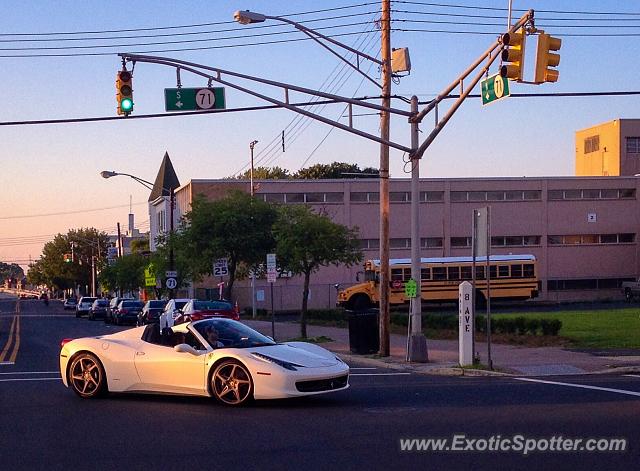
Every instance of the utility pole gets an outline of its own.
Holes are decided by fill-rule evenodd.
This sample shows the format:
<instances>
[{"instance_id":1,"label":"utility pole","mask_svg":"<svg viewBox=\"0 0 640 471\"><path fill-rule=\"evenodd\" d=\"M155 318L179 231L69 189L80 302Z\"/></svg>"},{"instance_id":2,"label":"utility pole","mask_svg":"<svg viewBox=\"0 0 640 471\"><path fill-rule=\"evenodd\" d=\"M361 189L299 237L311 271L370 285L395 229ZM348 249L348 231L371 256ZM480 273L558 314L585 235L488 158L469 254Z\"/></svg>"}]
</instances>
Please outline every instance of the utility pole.
<instances>
[{"instance_id":1,"label":"utility pole","mask_svg":"<svg viewBox=\"0 0 640 471\"><path fill-rule=\"evenodd\" d=\"M390 134L390 114L386 109L390 108L391 100L391 52L390 29L390 0L382 0L381 27L381 52L382 68L381 72L382 84L382 101L381 105L384 109L380 113L381 140L386 141L380 144L379 184L380 224L380 274L379 287L380 291L379 302L380 313L379 322L380 348L379 352L380 356L390 356L390 348L389 325L390 321L389 306L389 277L390 273L389 260L389 147L388 143Z\"/></svg>"},{"instance_id":2,"label":"utility pole","mask_svg":"<svg viewBox=\"0 0 640 471\"><path fill-rule=\"evenodd\" d=\"M254 148L258 141L254 139L250 144L251 163L250 174L250 194L253 199L254 193L254 184L253 180L254 162ZM255 266L251 271L251 282L252 304L252 318L256 318L257 314L255 300Z\"/></svg>"},{"instance_id":3,"label":"utility pole","mask_svg":"<svg viewBox=\"0 0 640 471\"><path fill-rule=\"evenodd\" d=\"M175 192L172 184L170 191L170 234L169 255L169 259L170 271L175 271L175 261L173 243L174 245L174 218L175 196ZM169 289L169 298L174 300L174 289Z\"/></svg>"}]
</instances>

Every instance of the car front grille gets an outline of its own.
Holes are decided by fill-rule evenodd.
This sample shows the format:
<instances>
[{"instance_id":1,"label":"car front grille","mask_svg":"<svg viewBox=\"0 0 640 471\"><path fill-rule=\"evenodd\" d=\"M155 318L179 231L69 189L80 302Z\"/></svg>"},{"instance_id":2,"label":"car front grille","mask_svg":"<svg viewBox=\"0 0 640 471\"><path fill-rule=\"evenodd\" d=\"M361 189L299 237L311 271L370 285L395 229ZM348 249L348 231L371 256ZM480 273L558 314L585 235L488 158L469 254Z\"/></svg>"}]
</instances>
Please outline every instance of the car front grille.
<instances>
[{"instance_id":1,"label":"car front grille","mask_svg":"<svg viewBox=\"0 0 640 471\"><path fill-rule=\"evenodd\" d=\"M344 388L347 385L348 375L344 375L342 376L333 378L318 380L302 381L296 382L296 387L299 392L314 392L327 391Z\"/></svg>"}]
</instances>

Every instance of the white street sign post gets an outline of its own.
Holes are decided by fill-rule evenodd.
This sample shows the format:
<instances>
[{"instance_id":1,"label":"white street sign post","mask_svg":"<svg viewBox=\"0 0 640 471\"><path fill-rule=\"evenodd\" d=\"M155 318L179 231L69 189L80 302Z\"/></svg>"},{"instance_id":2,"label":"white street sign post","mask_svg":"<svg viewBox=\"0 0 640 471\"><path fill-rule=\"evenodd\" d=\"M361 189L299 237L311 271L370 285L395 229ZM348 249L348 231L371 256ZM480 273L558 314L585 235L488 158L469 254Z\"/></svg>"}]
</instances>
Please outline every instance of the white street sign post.
<instances>
[{"instance_id":1,"label":"white street sign post","mask_svg":"<svg viewBox=\"0 0 640 471\"><path fill-rule=\"evenodd\" d=\"M226 258L222 258L214 261L213 270L213 275L216 276L222 277L223 276L228 276L229 274L228 266L228 262Z\"/></svg>"},{"instance_id":2,"label":"white street sign post","mask_svg":"<svg viewBox=\"0 0 640 471\"><path fill-rule=\"evenodd\" d=\"M272 337L275 341L275 325L274 302L273 285L275 282L277 277L276 258L276 254L271 253L267 255L267 280L270 285L271 304L272 326Z\"/></svg>"},{"instance_id":3,"label":"white street sign post","mask_svg":"<svg viewBox=\"0 0 640 471\"><path fill-rule=\"evenodd\" d=\"M471 282L465 281L459 285L459 362L461 366L471 366L473 363L473 340L474 322L472 310L473 300Z\"/></svg>"}]
</instances>

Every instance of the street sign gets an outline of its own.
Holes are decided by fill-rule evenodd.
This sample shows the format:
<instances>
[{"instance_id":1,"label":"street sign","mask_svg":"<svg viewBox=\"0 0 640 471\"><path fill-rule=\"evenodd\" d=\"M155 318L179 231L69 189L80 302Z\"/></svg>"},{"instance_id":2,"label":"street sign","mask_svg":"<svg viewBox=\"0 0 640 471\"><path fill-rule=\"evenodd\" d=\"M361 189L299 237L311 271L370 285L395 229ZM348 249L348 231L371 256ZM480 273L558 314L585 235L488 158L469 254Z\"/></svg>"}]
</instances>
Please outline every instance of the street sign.
<instances>
[{"instance_id":1,"label":"street sign","mask_svg":"<svg viewBox=\"0 0 640 471\"><path fill-rule=\"evenodd\" d=\"M228 268L228 262L226 258L222 258L214 261L213 270L213 275L216 276L228 276L229 273Z\"/></svg>"},{"instance_id":2,"label":"street sign","mask_svg":"<svg viewBox=\"0 0 640 471\"><path fill-rule=\"evenodd\" d=\"M172 111L187 111L217 109L225 109L225 95L223 87L211 87L209 88L171 88L165 89L165 109L167 112Z\"/></svg>"},{"instance_id":3,"label":"street sign","mask_svg":"<svg viewBox=\"0 0 640 471\"><path fill-rule=\"evenodd\" d=\"M465 281L459 285L459 364L462 366L468 366L473 364L473 337L474 325L473 302L473 288L471 282Z\"/></svg>"},{"instance_id":4,"label":"street sign","mask_svg":"<svg viewBox=\"0 0 640 471\"><path fill-rule=\"evenodd\" d=\"M165 274L166 277L169 278L177 278L177 271L166 271Z\"/></svg>"},{"instance_id":5,"label":"street sign","mask_svg":"<svg viewBox=\"0 0 640 471\"><path fill-rule=\"evenodd\" d=\"M145 285L147 287L152 287L156 286L156 277L153 265L151 264L144 269Z\"/></svg>"},{"instance_id":6,"label":"street sign","mask_svg":"<svg viewBox=\"0 0 640 471\"><path fill-rule=\"evenodd\" d=\"M413 279L409 279L405 284L405 295L409 298L413 298L417 297L417 284L415 280Z\"/></svg>"},{"instance_id":7,"label":"street sign","mask_svg":"<svg viewBox=\"0 0 640 471\"><path fill-rule=\"evenodd\" d=\"M485 105L510 95L509 85L509 81L506 77L502 77L499 73L486 79L481 82L482 98L482 104Z\"/></svg>"},{"instance_id":8,"label":"street sign","mask_svg":"<svg viewBox=\"0 0 640 471\"><path fill-rule=\"evenodd\" d=\"M275 283L277 277L276 258L276 254L267 254L267 281L270 283Z\"/></svg>"},{"instance_id":9,"label":"street sign","mask_svg":"<svg viewBox=\"0 0 640 471\"><path fill-rule=\"evenodd\" d=\"M175 289L177 285L177 282L175 278L167 278L165 284L168 289Z\"/></svg>"}]
</instances>

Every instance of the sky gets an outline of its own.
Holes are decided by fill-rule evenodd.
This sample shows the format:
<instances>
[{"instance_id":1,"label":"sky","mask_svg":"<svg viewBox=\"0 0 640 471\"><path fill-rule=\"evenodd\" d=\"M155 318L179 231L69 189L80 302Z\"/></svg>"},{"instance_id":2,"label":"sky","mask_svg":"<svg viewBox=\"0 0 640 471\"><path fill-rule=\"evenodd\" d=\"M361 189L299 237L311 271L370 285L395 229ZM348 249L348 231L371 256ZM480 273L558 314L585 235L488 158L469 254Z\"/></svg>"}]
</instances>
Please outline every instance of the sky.
<instances>
[{"instance_id":1,"label":"sky","mask_svg":"<svg viewBox=\"0 0 640 471\"><path fill-rule=\"evenodd\" d=\"M181 183L197 178L223 178L246 171L250 162L249 143L256 139L255 166L278 166L294 172L310 165L338 161L356 163L362 168L379 166L379 144L301 117L288 110L246 111L178 117L164 111L164 88L176 88L176 70L166 66L137 62L133 75L135 109L131 118L83 123L6 125L15 122L116 116L115 75L122 65L117 53L132 52L174 58L350 97L377 96L378 89L312 40L279 21L243 26L233 22L233 12L246 9L299 22L373 56L380 54L380 35L375 25L381 2L335 0L178 2L160 1L1 1L0 68L3 72L3 104L0 121L0 261L26 266L40 256L44 243L71 229L90 226L114 234L118 222L126 229L128 212L134 211L137 229L148 231L147 189L127 177L100 178L101 170L112 170L154 181L163 155L168 152ZM483 107L479 98L468 98L420 160L421 177L566 176L574 174L574 131L617 118L638 118L639 96L568 98L569 97L507 98ZM530 7L536 11L536 27L562 39L559 82L541 85L511 84L511 93L639 91L640 63L637 58L640 29L640 6L635 2L513 0L514 18ZM442 2L392 1L392 48L409 47L412 72L393 84L392 93L429 101L457 77L506 29L508 0L470 0ZM372 134L379 134L379 117L370 111L354 109L354 126ZM228 87L225 91L227 109L268 104ZM405 117L392 119L391 139L408 147L411 133ZM402 151L390 151L391 178L408 178ZM324 116L346 123L343 104L313 107ZM253 83L235 82L275 98L282 98L282 90ZM181 72L183 87L205 87L206 79ZM421 141L433 129L433 112L421 124ZM360 66L378 81L378 66L363 61ZM308 101L311 97L291 92L290 101ZM162 118L140 119L133 117L159 113ZM404 101L393 100L393 107L408 109ZM285 153L281 152L281 131L285 130ZM498 73L498 60L488 74Z\"/></svg>"}]
</instances>

